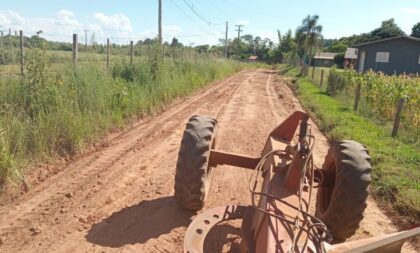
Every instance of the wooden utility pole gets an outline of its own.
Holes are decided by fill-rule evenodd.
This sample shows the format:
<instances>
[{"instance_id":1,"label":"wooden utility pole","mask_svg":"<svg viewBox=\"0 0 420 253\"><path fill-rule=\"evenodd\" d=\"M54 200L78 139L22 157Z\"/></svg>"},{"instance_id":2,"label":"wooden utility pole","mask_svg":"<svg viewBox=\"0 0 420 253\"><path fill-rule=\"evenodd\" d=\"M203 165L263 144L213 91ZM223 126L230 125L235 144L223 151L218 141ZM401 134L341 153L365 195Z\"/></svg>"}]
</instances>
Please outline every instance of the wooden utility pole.
<instances>
[{"instance_id":1,"label":"wooden utility pole","mask_svg":"<svg viewBox=\"0 0 420 253\"><path fill-rule=\"evenodd\" d=\"M21 70L21 74L23 78L24 75L24 59L23 42L23 31L21 30L19 31L20 37L20 58Z\"/></svg>"},{"instance_id":2,"label":"wooden utility pole","mask_svg":"<svg viewBox=\"0 0 420 253\"><path fill-rule=\"evenodd\" d=\"M73 63L76 67L76 65L78 58L78 36L77 34L73 34Z\"/></svg>"},{"instance_id":3,"label":"wooden utility pole","mask_svg":"<svg viewBox=\"0 0 420 253\"><path fill-rule=\"evenodd\" d=\"M396 112L395 116L394 123L391 135L392 137L396 137L397 135L400 123L401 113L403 109L404 105L404 104L406 100L405 98L400 98L398 102L397 109L396 107Z\"/></svg>"},{"instance_id":4,"label":"wooden utility pole","mask_svg":"<svg viewBox=\"0 0 420 253\"><path fill-rule=\"evenodd\" d=\"M159 35L158 33L159 44L162 45L162 0L158 0L159 4L158 17L158 29L159 29L158 31Z\"/></svg>"},{"instance_id":5,"label":"wooden utility pole","mask_svg":"<svg viewBox=\"0 0 420 253\"><path fill-rule=\"evenodd\" d=\"M245 26L243 25L234 25L238 27L239 28L235 31L238 31L238 41L240 38L240 33L242 32L241 27Z\"/></svg>"},{"instance_id":6,"label":"wooden utility pole","mask_svg":"<svg viewBox=\"0 0 420 253\"><path fill-rule=\"evenodd\" d=\"M87 43L88 45L87 38L87 34L88 30L86 29L84 30L85 34L85 48L87 48Z\"/></svg>"},{"instance_id":7,"label":"wooden utility pole","mask_svg":"<svg viewBox=\"0 0 420 253\"><path fill-rule=\"evenodd\" d=\"M109 38L107 38L107 50L106 61L106 65L108 69L109 67L109 63L110 49L110 45Z\"/></svg>"},{"instance_id":8,"label":"wooden utility pole","mask_svg":"<svg viewBox=\"0 0 420 253\"><path fill-rule=\"evenodd\" d=\"M226 25L225 40L225 53L224 51L225 58L228 58L228 21L226 21Z\"/></svg>"},{"instance_id":9,"label":"wooden utility pole","mask_svg":"<svg viewBox=\"0 0 420 253\"><path fill-rule=\"evenodd\" d=\"M130 64L133 64L133 58L134 54L133 41L130 41Z\"/></svg>"}]
</instances>

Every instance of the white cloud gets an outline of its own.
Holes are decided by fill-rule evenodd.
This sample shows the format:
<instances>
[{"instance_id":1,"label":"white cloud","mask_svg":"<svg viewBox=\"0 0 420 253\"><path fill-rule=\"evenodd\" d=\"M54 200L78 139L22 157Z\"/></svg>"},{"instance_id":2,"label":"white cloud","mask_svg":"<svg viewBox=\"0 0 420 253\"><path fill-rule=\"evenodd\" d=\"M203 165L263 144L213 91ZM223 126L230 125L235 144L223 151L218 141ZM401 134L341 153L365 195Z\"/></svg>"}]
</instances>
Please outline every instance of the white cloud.
<instances>
[{"instance_id":1,"label":"white cloud","mask_svg":"<svg viewBox=\"0 0 420 253\"><path fill-rule=\"evenodd\" d=\"M412 15L420 15L420 8L401 8L400 11L405 14Z\"/></svg>"},{"instance_id":2,"label":"white cloud","mask_svg":"<svg viewBox=\"0 0 420 253\"><path fill-rule=\"evenodd\" d=\"M120 13L111 15L112 16L108 16L102 13L94 13L93 16L98 23L98 24L102 26L103 29L108 30L114 30L122 32L133 32L130 19L126 16L125 15Z\"/></svg>"},{"instance_id":3,"label":"white cloud","mask_svg":"<svg viewBox=\"0 0 420 253\"><path fill-rule=\"evenodd\" d=\"M250 21L249 23L249 20L239 20L235 22L235 24L240 25L249 25Z\"/></svg>"},{"instance_id":4,"label":"white cloud","mask_svg":"<svg viewBox=\"0 0 420 253\"><path fill-rule=\"evenodd\" d=\"M59 25L70 26L79 27L80 25L78 21L74 18L74 13L68 10L62 10L58 12L56 16L57 18L55 22Z\"/></svg>"},{"instance_id":5,"label":"white cloud","mask_svg":"<svg viewBox=\"0 0 420 253\"><path fill-rule=\"evenodd\" d=\"M6 10L8 11L0 11L0 26L4 26L2 27L5 28L5 26L18 26L20 27L25 24L25 19L22 17L17 13L10 10Z\"/></svg>"}]
</instances>

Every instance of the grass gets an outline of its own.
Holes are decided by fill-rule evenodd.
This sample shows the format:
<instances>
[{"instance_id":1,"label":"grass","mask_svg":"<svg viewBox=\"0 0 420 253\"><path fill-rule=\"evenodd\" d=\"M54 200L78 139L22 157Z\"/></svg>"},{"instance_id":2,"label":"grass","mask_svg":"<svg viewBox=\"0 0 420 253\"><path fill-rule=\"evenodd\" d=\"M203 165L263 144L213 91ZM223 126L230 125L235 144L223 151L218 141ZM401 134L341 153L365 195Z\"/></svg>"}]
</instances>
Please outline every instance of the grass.
<instances>
[{"instance_id":1,"label":"grass","mask_svg":"<svg viewBox=\"0 0 420 253\"><path fill-rule=\"evenodd\" d=\"M351 139L357 141L366 145L372 158L371 162L373 167L372 178L372 191L377 198L390 205L401 214L408 217L413 220L420 221L420 151L418 147L402 142L401 140L389 137L388 129L384 127L376 125L373 121L353 113L351 107L329 96L318 87L309 79L302 77L297 77L297 70L293 68L284 74L296 77L293 85L299 99L305 108L316 121L320 129L331 139Z\"/></svg>"},{"instance_id":2,"label":"grass","mask_svg":"<svg viewBox=\"0 0 420 253\"><path fill-rule=\"evenodd\" d=\"M44 162L59 156L71 156L80 152L87 144L95 142L112 128L123 127L127 119L145 116L160 110L178 98L186 96L217 79L221 79L242 69L244 65L237 62L220 59L200 57L184 58L166 58L164 64L156 51L151 58L137 58L134 65L127 64L127 59L115 59L111 68L107 70L103 63L94 61L74 67L70 64L51 65L51 58L46 51L35 50L27 55L25 78L11 77L2 73L0 80L0 187L3 181L16 182L23 178L25 169L38 162Z\"/></svg>"}]
</instances>

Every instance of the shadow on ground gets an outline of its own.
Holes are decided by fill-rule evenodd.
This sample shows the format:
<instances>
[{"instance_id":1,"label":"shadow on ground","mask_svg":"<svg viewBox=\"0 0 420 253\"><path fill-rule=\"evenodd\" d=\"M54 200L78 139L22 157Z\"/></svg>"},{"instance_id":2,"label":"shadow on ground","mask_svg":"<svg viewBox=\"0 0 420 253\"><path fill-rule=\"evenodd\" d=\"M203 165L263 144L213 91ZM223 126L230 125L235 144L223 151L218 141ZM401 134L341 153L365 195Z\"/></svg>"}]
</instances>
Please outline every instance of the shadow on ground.
<instances>
[{"instance_id":1,"label":"shadow on ground","mask_svg":"<svg viewBox=\"0 0 420 253\"><path fill-rule=\"evenodd\" d=\"M103 220L99 223L93 225L86 236L86 239L91 243L107 247L117 248L129 244L143 243L152 238L156 238L163 234L167 234L174 229L182 226L187 227L189 224L194 213L186 211L178 207L173 197L165 197L152 200L143 201L136 205L126 208L114 213L109 217Z\"/></svg>"},{"instance_id":2,"label":"shadow on ground","mask_svg":"<svg viewBox=\"0 0 420 253\"><path fill-rule=\"evenodd\" d=\"M240 253L241 231L238 225L235 226L229 223L224 223L217 225L211 229L205 240L204 245L204 253L214 253L212 252L219 253L223 252L236 253Z\"/></svg>"}]
</instances>

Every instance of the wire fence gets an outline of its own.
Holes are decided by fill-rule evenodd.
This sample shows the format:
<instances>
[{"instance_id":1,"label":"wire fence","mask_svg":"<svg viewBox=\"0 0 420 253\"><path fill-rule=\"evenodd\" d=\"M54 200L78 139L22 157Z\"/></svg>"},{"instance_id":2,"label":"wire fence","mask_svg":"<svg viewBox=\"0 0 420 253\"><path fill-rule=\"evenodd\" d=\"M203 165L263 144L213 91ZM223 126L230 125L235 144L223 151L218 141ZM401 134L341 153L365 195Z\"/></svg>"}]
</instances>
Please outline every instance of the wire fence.
<instances>
[{"instance_id":1,"label":"wire fence","mask_svg":"<svg viewBox=\"0 0 420 253\"><path fill-rule=\"evenodd\" d=\"M54 65L60 65L71 63L80 65L93 63L104 65L102 66L111 67L115 62L124 61L134 63L141 60L150 60L155 46L157 42L153 39L149 39L134 41L134 38L118 38L112 37L108 38L104 37L98 38L102 43L92 42L88 43L87 38L82 37L80 41L77 34L72 36L77 38L72 43L48 41L36 34L21 35L17 33L0 37L0 74L3 76L16 76L23 75L26 60L30 55L31 51L35 49L40 49L45 50L49 58L49 62ZM179 59L187 61L193 61L198 59L215 58L221 57L223 53L216 50L211 51L209 48L194 48L190 46L183 46L182 44L172 45L166 43L162 45L162 52L165 60L170 60Z\"/></svg>"},{"instance_id":2,"label":"wire fence","mask_svg":"<svg viewBox=\"0 0 420 253\"><path fill-rule=\"evenodd\" d=\"M417 145L420 143L420 80L418 77L404 76L387 76L380 73L375 73L371 72L363 74L358 74L353 71L347 70L325 68L311 67L307 76L314 83L327 95L333 96L349 109L362 116L385 128L391 136L400 138L405 142Z\"/></svg>"}]
</instances>

